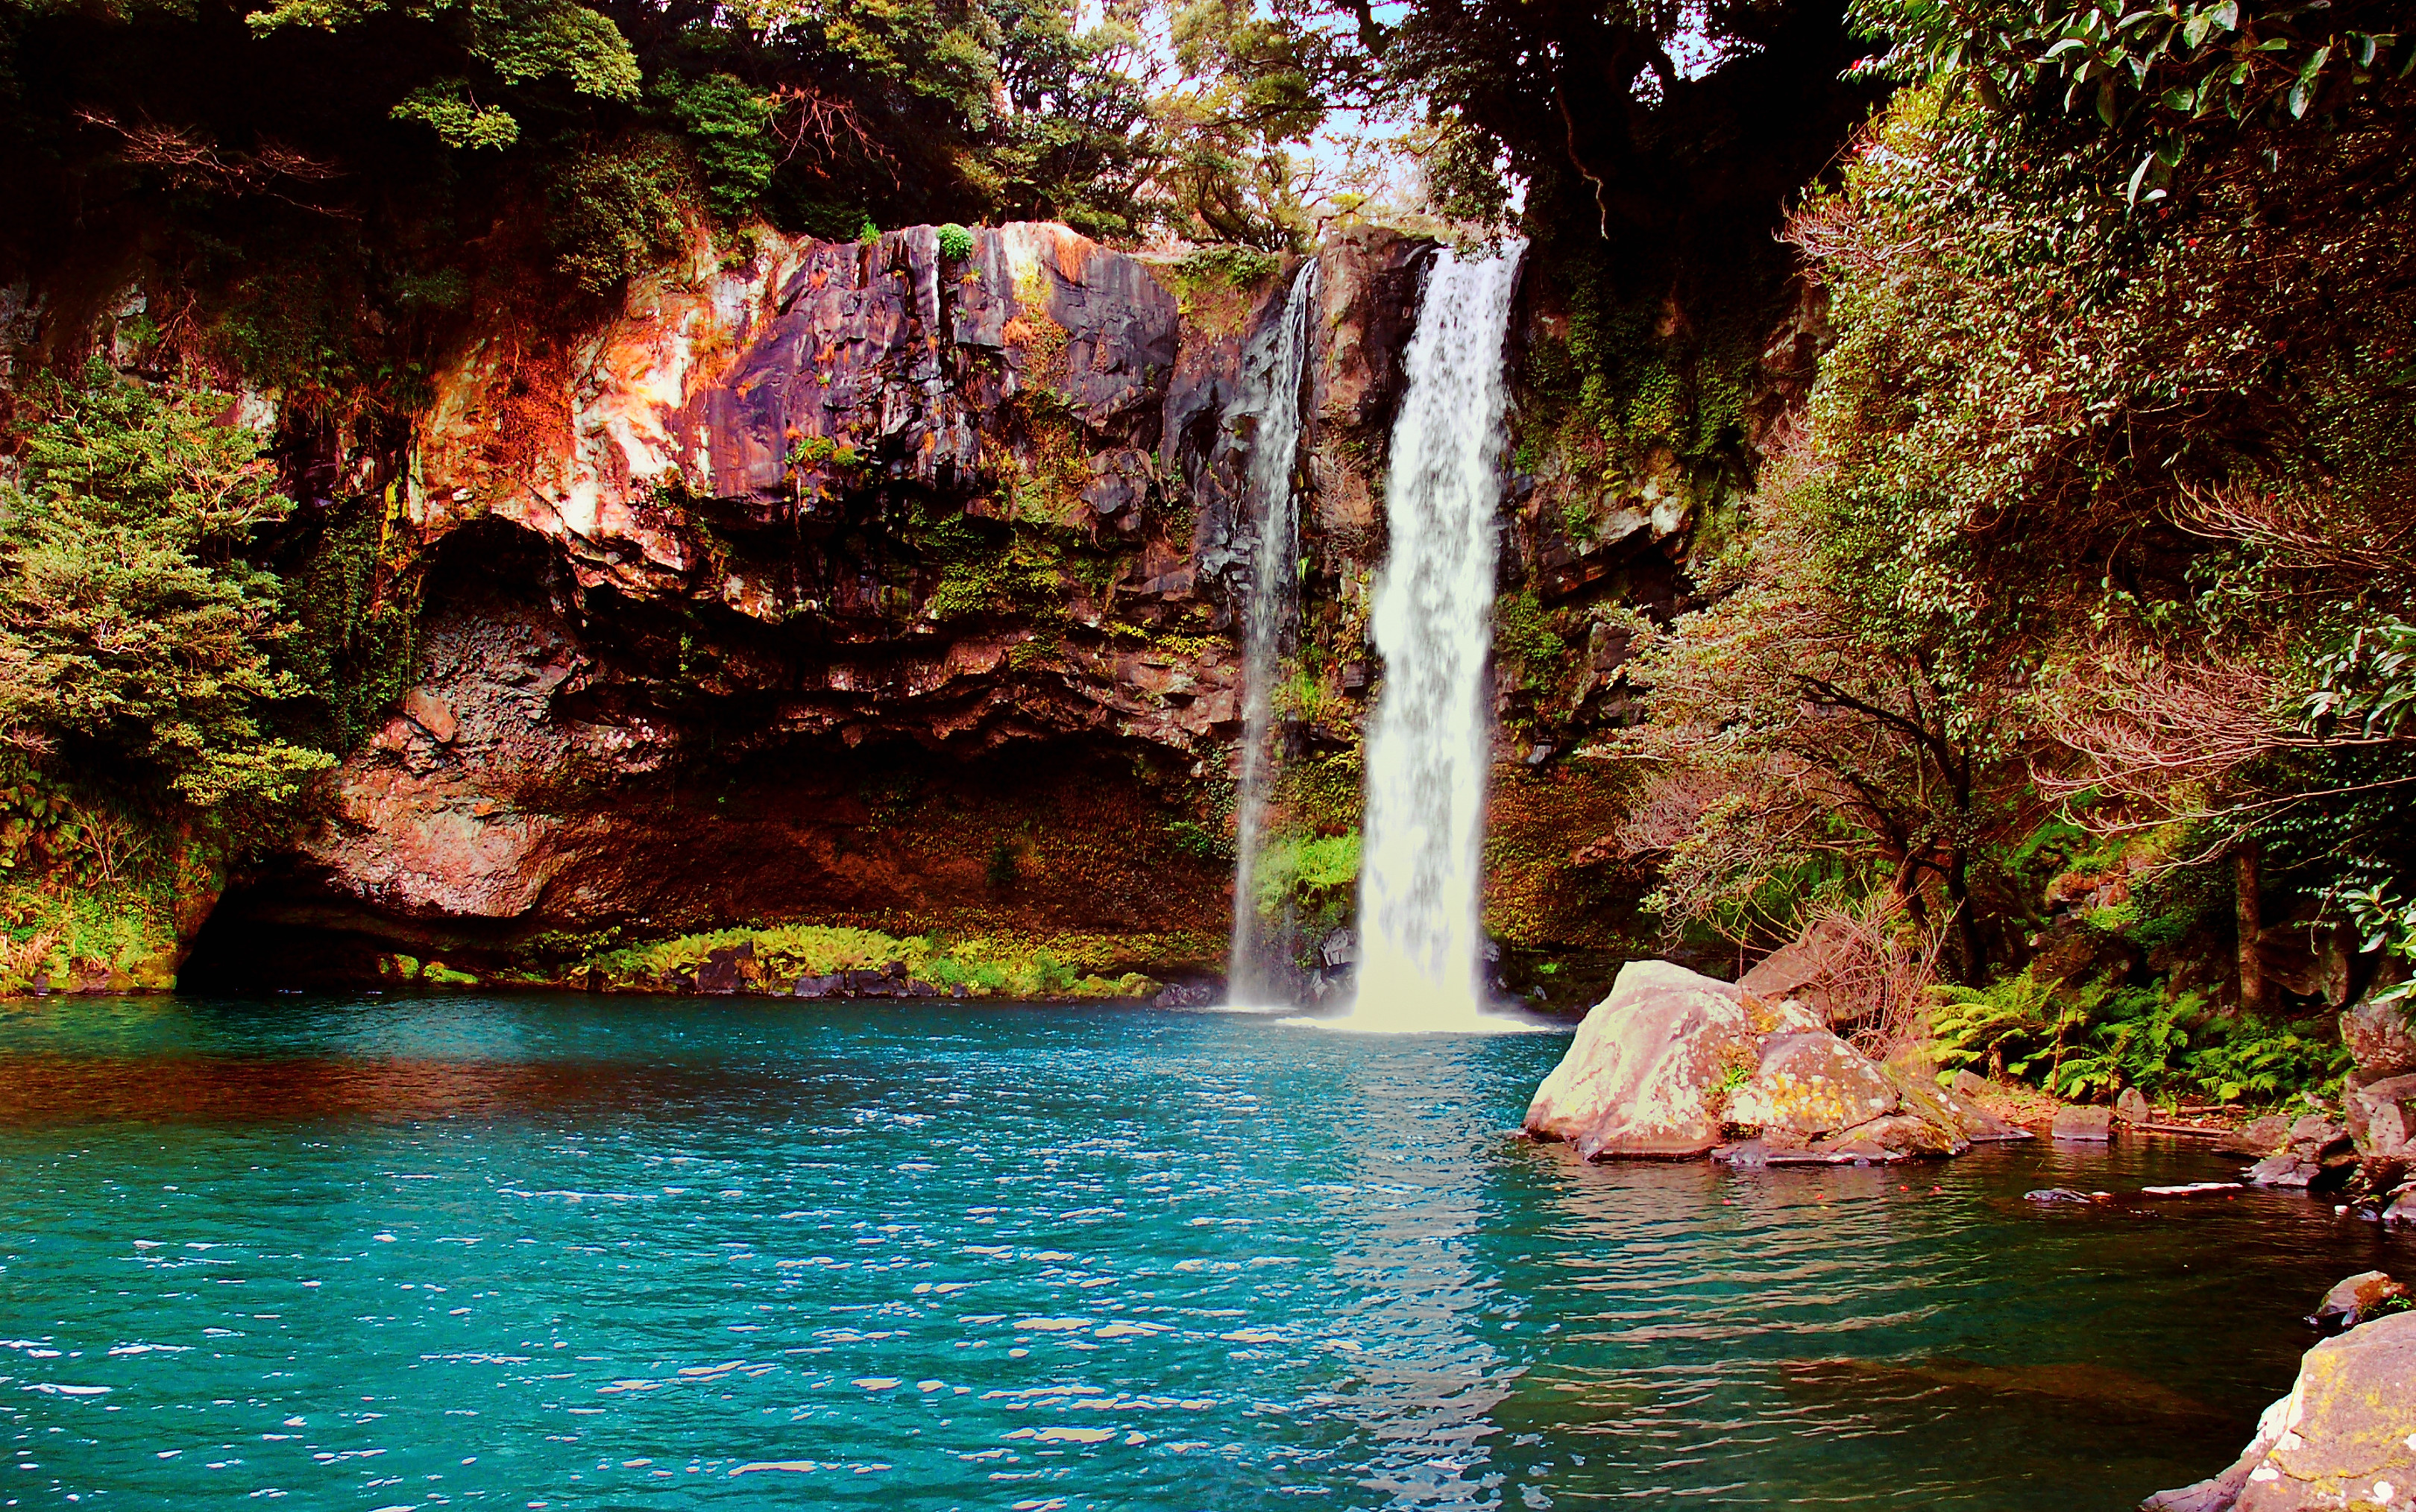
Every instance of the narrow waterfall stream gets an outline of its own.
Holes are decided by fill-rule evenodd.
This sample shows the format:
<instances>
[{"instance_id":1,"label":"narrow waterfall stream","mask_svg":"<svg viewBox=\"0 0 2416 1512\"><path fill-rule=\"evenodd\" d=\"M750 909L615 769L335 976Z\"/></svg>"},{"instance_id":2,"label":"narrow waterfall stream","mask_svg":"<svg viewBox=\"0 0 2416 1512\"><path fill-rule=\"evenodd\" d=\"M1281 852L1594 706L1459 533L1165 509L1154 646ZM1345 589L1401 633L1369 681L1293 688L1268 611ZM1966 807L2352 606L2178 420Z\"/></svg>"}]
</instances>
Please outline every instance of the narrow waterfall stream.
<instances>
[{"instance_id":1,"label":"narrow waterfall stream","mask_svg":"<svg viewBox=\"0 0 2416 1512\"><path fill-rule=\"evenodd\" d=\"M1256 514L1258 530L1244 627L1244 732L1236 814L1236 868L1230 962L1231 998L1236 1003L1271 1004L1281 999L1284 975L1273 956L1286 945L1287 928L1270 931L1257 905L1270 789L1281 764L1276 689L1281 677L1284 643L1296 625L1299 597L1299 523L1294 477L1302 424L1303 389L1313 342L1319 265L1312 257L1296 274L1250 397L1259 417L1248 465L1246 502Z\"/></svg>"},{"instance_id":2,"label":"narrow waterfall stream","mask_svg":"<svg viewBox=\"0 0 2416 1512\"><path fill-rule=\"evenodd\" d=\"M1376 587L1371 626L1385 674L1367 748L1367 799L1360 886L1358 984L1349 1027L1395 1031L1472 1028L1482 1024L1481 854L1492 739L1484 676L1491 645L1506 395L1505 347L1509 310L1524 244L1513 240L1489 254L1466 259L1444 249L1429 275L1407 356L1408 388L1394 430L1385 499L1391 549Z\"/></svg>"}]
</instances>

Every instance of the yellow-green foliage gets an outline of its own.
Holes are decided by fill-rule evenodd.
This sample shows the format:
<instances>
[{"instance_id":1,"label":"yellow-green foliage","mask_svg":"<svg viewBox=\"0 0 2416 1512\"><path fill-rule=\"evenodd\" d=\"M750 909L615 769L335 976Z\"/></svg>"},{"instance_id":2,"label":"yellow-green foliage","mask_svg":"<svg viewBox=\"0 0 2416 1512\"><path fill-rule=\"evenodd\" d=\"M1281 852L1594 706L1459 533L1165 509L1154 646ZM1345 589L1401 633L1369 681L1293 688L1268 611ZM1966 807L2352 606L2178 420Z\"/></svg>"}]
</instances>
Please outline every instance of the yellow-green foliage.
<instances>
[{"instance_id":1,"label":"yellow-green foliage","mask_svg":"<svg viewBox=\"0 0 2416 1512\"><path fill-rule=\"evenodd\" d=\"M1556 617L1545 610L1534 591L1531 588L1498 597L1495 607L1495 643L1497 658L1518 658L1523 664L1526 683L1533 684L1549 673L1550 665L1567 650L1567 642L1558 631Z\"/></svg>"},{"instance_id":2,"label":"yellow-green foliage","mask_svg":"<svg viewBox=\"0 0 2416 1512\"><path fill-rule=\"evenodd\" d=\"M1321 837L1282 836L1268 845L1260 858L1256 903L1262 916L1279 917L1288 902L1297 909L1300 917L1311 928L1329 928L1338 922L1357 884L1361 861L1361 837L1356 830L1341 835Z\"/></svg>"},{"instance_id":3,"label":"yellow-green foliage","mask_svg":"<svg viewBox=\"0 0 2416 1512\"><path fill-rule=\"evenodd\" d=\"M178 943L177 900L184 895L215 893L219 878L216 854L108 799L58 785L21 760L0 764L0 995L25 992L39 976L58 987L103 982L116 990L173 987Z\"/></svg>"},{"instance_id":4,"label":"yellow-green foliage","mask_svg":"<svg viewBox=\"0 0 2416 1512\"><path fill-rule=\"evenodd\" d=\"M986 613L1022 613L1040 617L1062 607L1064 550L1044 535L1029 529L989 526L961 515L926 507L914 526L910 543L929 560L940 565L941 577L923 607L926 614L942 621Z\"/></svg>"},{"instance_id":5,"label":"yellow-green foliage","mask_svg":"<svg viewBox=\"0 0 2416 1512\"><path fill-rule=\"evenodd\" d=\"M1110 952L1130 949L1132 941L1069 935L1045 941L1009 936L898 936L854 927L790 924L694 934L617 949L590 959L572 970L570 976L594 975L614 990L648 990L668 986L681 971L694 971L715 952L749 945L762 979L775 988L800 975L827 975L849 970L877 970L892 962L903 962L910 975L945 989L965 988L968 996L1144 996L1158 985L1140 974L1128 972L1111 978L1095 969Z\"/></svg>"},{"instance_id":6,"label":"yellow-green foliage","mask_svg":"<svg viewBox=\"0 0 2416 1512\"><path fill-rule=\"evenodd\" d=\"M1214 339L1240 334L1266 282L1281 270L1281 261L1276 256L1246 247L1220 246L1198 249L1174 264L1152 267L1162 286L1174 295L1187 327Z\"/></svg>"}]
</instances>

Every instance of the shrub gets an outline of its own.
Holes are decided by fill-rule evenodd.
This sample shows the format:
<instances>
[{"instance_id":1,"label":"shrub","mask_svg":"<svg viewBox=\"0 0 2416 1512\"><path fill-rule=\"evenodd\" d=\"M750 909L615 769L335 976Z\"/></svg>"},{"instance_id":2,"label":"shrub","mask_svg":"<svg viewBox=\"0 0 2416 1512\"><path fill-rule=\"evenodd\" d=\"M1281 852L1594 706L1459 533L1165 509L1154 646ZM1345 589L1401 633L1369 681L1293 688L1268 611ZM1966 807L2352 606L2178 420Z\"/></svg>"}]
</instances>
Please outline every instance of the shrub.
<instances>
[{"instance_id":1,"label":"shrub","mask_svg":"<svg viewBox=\"0 0 2416 1512\"><path fill-rule=\"evenodd\" d=\"M2073 988L2037 980L2028 970L1980 989L1942 987L1933 1022L1941 1066L1981 1066L2070 1099L2101 1097L2131 1086L2159 1097L2193 1093L2225 1102L2277 1103L2305 1094L2329 1095L2348 1067L2347 1050L2318 1028L2253 1016L2218 1014L2197 992L2173 992L2166 983L2136 988L2094 983Z\"/></svg>"},{"instance_id":2,"label":"shrub","mask_svg":"<svg viewBox=\"0 0 2416 1512\"><path fill-rule=\"evenodd\" d=\"M941 254L947 259L959 260L969 256L973 249L974 238L971 232L962 225L948 223L938 228L938 244Z\"/></svg>"},{"instance_id":3,"label":"shrub","mask_svg":"<svg viewBox=\"0 0 2416 1512\"><path fill-rule=\"evenodd\" d=\"M552 215L547 229L560 268L590 294L605 294L639 271L668 260L681 249L688 229L695 185L690 162L673 140L642 132L605 147L572 157L555 174L551 195Z\"/></svg>"},{"instance_id":4,"label":"shrub","mask_svg":"<svg viewBox=\"0 0 2416 1512\"><path fill-rule=\"evenodd\" d=\"M1322 837L1285 836L1270 840L1260 859L1256 903L1262 918L1280 918L1289 905L1306 929L1319 933L1338 926L1349 908L1361 868L1361 837L1356 830L1340 835Z\"/></svg>"}]
</instances>

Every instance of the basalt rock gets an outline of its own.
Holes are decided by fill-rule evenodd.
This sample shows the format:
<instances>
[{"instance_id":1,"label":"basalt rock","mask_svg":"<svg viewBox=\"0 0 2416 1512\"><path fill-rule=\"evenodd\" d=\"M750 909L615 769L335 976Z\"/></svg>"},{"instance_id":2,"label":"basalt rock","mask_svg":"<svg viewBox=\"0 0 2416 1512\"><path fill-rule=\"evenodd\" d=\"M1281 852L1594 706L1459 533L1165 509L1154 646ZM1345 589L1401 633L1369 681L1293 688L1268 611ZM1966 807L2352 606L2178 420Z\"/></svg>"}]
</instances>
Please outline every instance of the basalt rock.
<instances>
[{"instance_id":1,"label":"basalt rock","mask_svg":"<svg viewBox=\"0 0 2416 1512\"><path fill-rule=\"evenodd\" d=\"M2289 1127L2279 1149L2249 1169L2245 1179L2256 1185L2329 1190L2346 1183L2357 1169L2358 1159L2348 1129L2318 1114L2307 1114L2295 1121Z\"/></svg>"},{"instance_id":2,"label":"basalt rock","mask_svg":"<svg viewBox=\"0 0 2416 1512\"><path fill-rule=\"evenodd\" d=\"M2214 1146L2217 1153L2244 1155L2260 1158L2277 1153L2288 1139L2292 1121L2284 1116L2269 1114L2258 1118L2221 1138Z\"/></svg>"},{"instance_id":3,"label":"basalt rock","mask_svg":"<svg viewBox=\"0 0 2416 1512\"><path fill-rule=\"evenodd\" d=\"M2113 1112L2111 1109L2079 1106L2064 1106L2057 1110L2050 1127L2051 1137L2059 1141L2088 1142L2106 1142L2112 1137Z\"/></svg>"},{"instance_id":4,"label":"basalt rock","mask_svg":"<svg viewBox=\"0 0 2416 1512\"><path fill-rule=\"evenodd\" d=\"M2416 1155L2416 1074L2407 1074L2347 1088L2344 1098L2348 1128L2358 1149L2367 1157L2397 1157Z\"/></svg>"},{"instance_id":5,"label":"basalt rock","mask_svg":"<svg viewBox=\"0 0 2416 1512\"><path fill-rule=\"evenodd\" d=\"M380 958L437 957L483 982L594 980L601 955L642 943L781 920L1079 940L1165 976L1211 968L1230 909L1230 869L1212 855L1241 712L1234 616L1255 542L1245 483L1264 395L1254 388L1297 258L1155 259L1104 249L1061 224L978 227L959 258L926 225L842 244L751 228L632 278L610 309L534 310L520 292L476 292L440 349L420 411L320 422L245 393L233 413L270 440L296 511L274 550L304 577L374 539L355 611L380 616L374 665L349 668L342 752L319 826L234 875L188 963L187 986L358 978ZM1354 745L1379 673L1363 656L1369 578L1385 554L1382 476L1432 239L1351 222L1324 237L1302 456L1302 556L1321 709L1281 732L1294 757L1326 757ZM1723 381L1752 417L1745 439L1699 468L1656 450L1632 476L1528 436L1559 460L1512 482L1505 509L1504 587L1575 609L1597 599L1673 613L1696 517L1734 507L1735 461L1802 398L1821 322L1809 283L1763 364ZM1598 779L1561 756L1638 707L1621 673L1636 633L1597 620L1570 665L1496 678L1554 737L1503 755L1496 824L1540 834L1503 887L1518 939L1605 945L1632 896L1568 829ZM1571 289L1547 278L1525 289L1510 360L1565 376ZM0 380L64 314L31 289L0 293ZM675 985L686 990L768 991L784 985L706 961Z\"/></svg>"},{"instance_id":6,"label":"basalt rock","mask_svg":"<svg viewBox=\"0 0 2416 1512\"><path fill-rule=\"evenodd\" d=\"M760 234L735 260L700 243L686 264L636 279L612 319L566 342L505 325L469 341L436 377L385 528L413 558L425 600L417 679L336 774L331 821L244 878L204 945L199 975L239 978L257 961L307 975L299 939L338 969L384 946L506 966L596 938L649 938L764 917L853 921L906 933L941 927L1200 942L1155 951L1156 964L1198 962L1224 930L1226 869L1208 856L1170 854L1169 828L1215 824L1197 794L1230 761L1240 688L1222 561L1235 559L1251 425L1239 381L1245 352L1280 305L1288 265L1246 286L1211 290L1225 317L1186 315L1199 283L1049 223L978 229L967 257L947 258L929 226L845 244ZM1320 373L1327 458L1318 496L1351 527L1312 546L1361 575L1381 545L1363 529L1427 242L1365 228L1334 252ZM729 990L732 968L707 965L688 990Z\"/></svg>"},{"instance_id":7,"label":"basalt rock","mask_svg":"<svg viewBox=\"0 0 2416 1512\"><path fill-rule=\"evenodd\" d=\"M2352 1066L2346 1080L2344 1101L2348 1128L2360 1153L2378 1157L2416 1154L2416 1026L2410 1026L2405 1001L2383 1001L2379 987L2340 1015L2342 1039L2351 1055Z\"/></svg>"}]
</instances>

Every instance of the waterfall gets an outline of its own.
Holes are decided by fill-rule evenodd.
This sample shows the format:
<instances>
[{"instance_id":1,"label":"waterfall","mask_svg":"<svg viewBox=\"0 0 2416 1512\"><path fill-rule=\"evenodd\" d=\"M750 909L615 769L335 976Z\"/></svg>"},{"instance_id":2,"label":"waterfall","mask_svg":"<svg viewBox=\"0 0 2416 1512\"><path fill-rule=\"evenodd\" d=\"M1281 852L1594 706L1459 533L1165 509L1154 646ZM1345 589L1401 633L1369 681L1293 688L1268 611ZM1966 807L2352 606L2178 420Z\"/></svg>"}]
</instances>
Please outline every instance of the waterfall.
<instances>
[{"instance_id":1,"label":"waterfall","mask_svg":"<svg viewBox=\"0 0 2416 1512\"><path fill-rule=\"evenodd\" d=\"M1506 392L1505 350L1509 308L1524 244L1513 241L1487 255L1464 259L1445 249L1429 274L1406 360L1409 386L1394 430L1385 497L1391 551L1376 586L1371 628L1385 670L1366 755L1367 798L1360 885L1358 983L1350 1026L1382 1030L1465 1029L1482 1024L1481 855L1492 736L1486 697L1486 668L1491 646Z\"/></svg>"},{"instance_id":2,"label":"waterfall","mask_svg":"<svg viewBox=\"0 0 2416 1512\"><path fill-rule=\"evenodd\" d=\"M1236 814L1237 860L1231 944L1230 1001L1269 1005L1283 992L1283 974L1270 955L1287 945L1288 930L1270 942L1257 905L1268 797L1280 758L1275 694L1287 634L1295 627L1299 592L1299 517L1293 479L1302 426L1303 387L1314 341L1319 265L1312 257L1296 274L1250 395L1259 416L1247 466L1246 503L1257 515L1257 537L1245 611L1243 680L1244 733Z\"/></svg>"}]
</instances>

